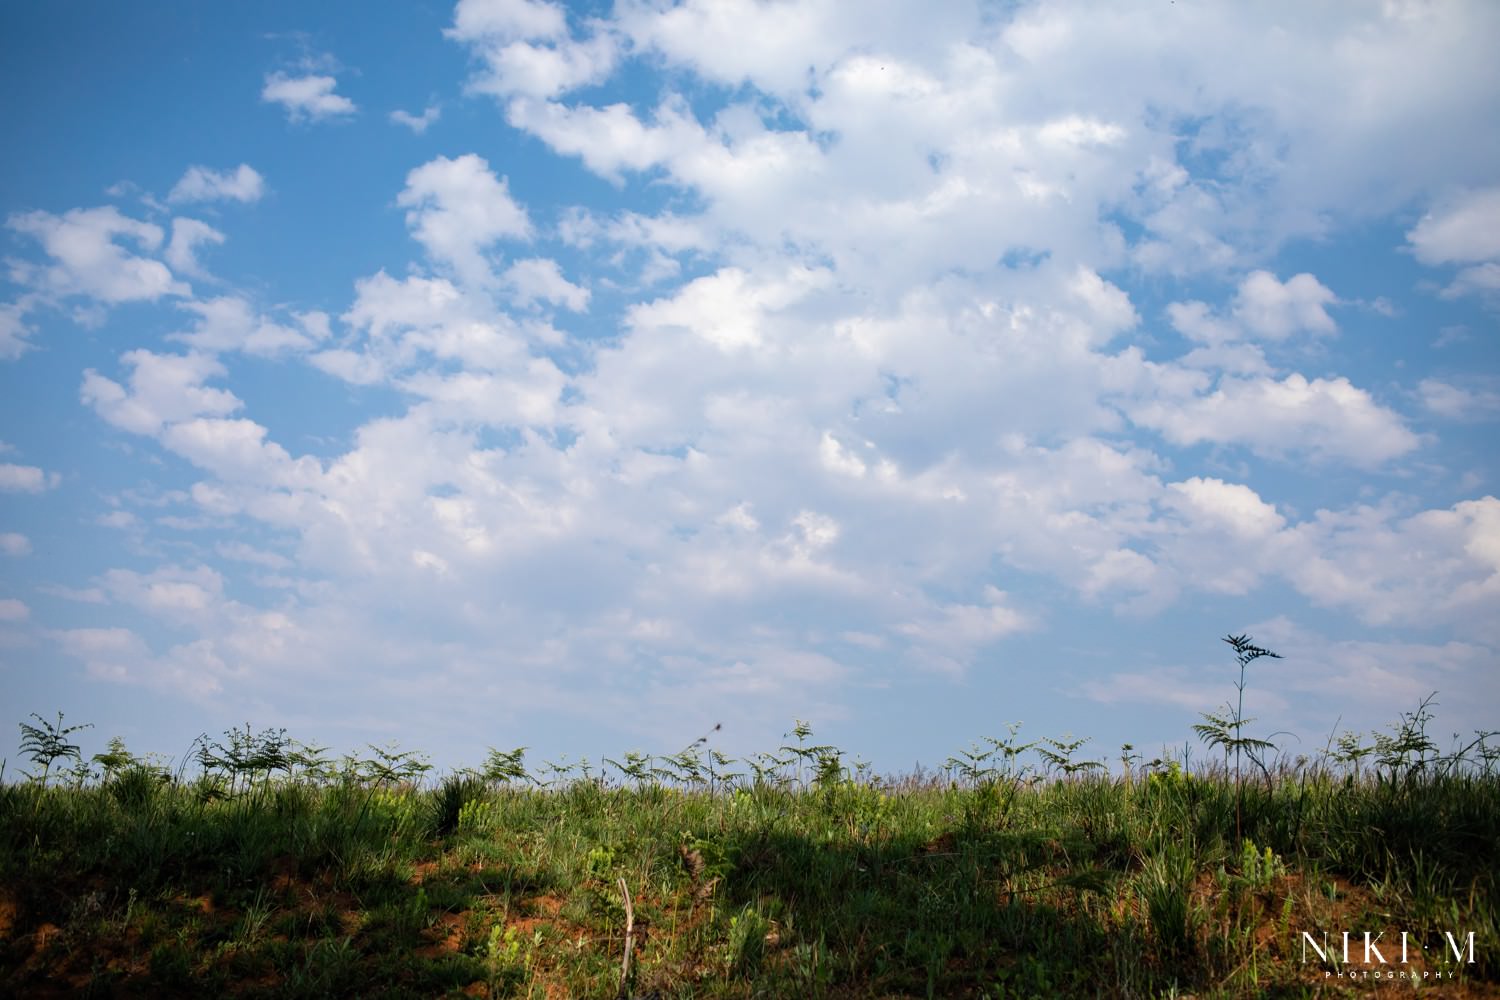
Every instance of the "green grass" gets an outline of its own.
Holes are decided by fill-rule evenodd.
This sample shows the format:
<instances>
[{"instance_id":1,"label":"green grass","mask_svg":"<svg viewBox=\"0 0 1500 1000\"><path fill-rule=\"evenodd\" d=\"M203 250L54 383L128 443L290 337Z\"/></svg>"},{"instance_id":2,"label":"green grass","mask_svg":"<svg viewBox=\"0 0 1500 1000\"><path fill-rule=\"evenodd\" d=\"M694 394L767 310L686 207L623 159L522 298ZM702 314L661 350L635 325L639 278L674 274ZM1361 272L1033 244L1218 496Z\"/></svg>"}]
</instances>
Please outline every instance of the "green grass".
<instances>
[{"instance_id":1,"label":"green grass","mask_svg":"<svg viewBox=\"0 0 1500 1000\"><path fill-rule=\"evenodd\" d=\"M115 746L100 770L43 767L48 778L0 785L0 978L13 995L100 995L617 997L628 924L622 882L632 897L631 997L1276 997L1368 995L1370 982L1326 977L1322 961L1303 962L1303 932L1384 931L1386 943L1407 932L1414 947L1406 972L1453 973L1436 996L1499 996L1500 779L1484 739L1445 757L1413 741L1379 759L1353 743L1316 761L1283 761L1248 775L1131 758L1117 777L1077 760L1078 742L1020 745L1016 731L954 756L943 774L883 780L843 766L843 752L814 744L801 724L781 751L743 762L701 754L701 743L673 757L626 756L616 779L563 772L546 788L525 772L520 751L495 755L509 770L422 784L419 758L387 749L334 768L274 732L237 734L239 761L214 753L195 776L171 775ZM1443 933L1475 934L1474 962L1448 959ZM725 777L741 764L756 776Z\"/></svg>"}]
</instances>

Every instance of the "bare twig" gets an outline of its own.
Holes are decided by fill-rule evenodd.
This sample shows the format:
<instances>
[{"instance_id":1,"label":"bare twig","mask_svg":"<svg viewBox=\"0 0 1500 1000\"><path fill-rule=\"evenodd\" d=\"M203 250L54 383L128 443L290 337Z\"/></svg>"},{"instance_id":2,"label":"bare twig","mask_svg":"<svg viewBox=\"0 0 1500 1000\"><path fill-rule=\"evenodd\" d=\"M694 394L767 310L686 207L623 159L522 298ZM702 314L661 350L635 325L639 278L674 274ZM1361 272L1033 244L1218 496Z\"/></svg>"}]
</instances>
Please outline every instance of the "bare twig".
<instances>
[{"instance_id":1,"label":"bare twig","mask_svg":"<svg viewBox=\"0 0 1500 1000\"><path fill-rule=\"evenodd\" d=\"M618 881L623 896L626 918L624 949L619 991L619 996L624 997L628 996L627 988L629 979L631 956L634 943L634 921L632 900L625 880L622 876Z\"/></svg>"}]
</instances>

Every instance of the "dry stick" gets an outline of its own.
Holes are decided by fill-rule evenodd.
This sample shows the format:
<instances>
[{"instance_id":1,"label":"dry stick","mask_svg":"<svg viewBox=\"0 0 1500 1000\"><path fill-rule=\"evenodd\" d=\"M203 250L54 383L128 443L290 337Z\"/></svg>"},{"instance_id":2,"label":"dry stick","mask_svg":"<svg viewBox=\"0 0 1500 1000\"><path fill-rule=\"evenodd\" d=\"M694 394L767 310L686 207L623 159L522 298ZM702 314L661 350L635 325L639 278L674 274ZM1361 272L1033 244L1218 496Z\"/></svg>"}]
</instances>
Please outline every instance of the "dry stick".
<instances>
[{"instance_id":1,"label":"dry stick","mask_svg":"<svg viewBox=\"0 0 1500 1000\"><path fill-rule=\"evenodd\" d=\"M623 895L626 915L624 950L619 992L620 997L627 996L627 985L629 976L631 955L634 941L634 925L632 901L625 878L620 877L618 881Z\"/></svg>"}]
</instances>

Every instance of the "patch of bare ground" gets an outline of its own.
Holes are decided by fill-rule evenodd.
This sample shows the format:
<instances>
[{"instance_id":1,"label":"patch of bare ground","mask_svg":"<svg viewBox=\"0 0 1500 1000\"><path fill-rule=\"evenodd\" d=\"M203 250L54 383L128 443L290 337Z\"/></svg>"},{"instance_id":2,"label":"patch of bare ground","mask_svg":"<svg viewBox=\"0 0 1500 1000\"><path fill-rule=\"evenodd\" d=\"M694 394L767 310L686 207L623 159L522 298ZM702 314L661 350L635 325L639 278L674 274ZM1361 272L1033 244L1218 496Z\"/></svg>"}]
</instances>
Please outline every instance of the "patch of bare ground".
<instances>
[{"instance_id":1,"label":"patch of bare ground","mask_svg":"<svg viewBox=\"0 0 1500 1000\"><path fill-rule=\"evenodd\" d=\"M417 949L417 955L430 959L438 959L461 951L466 940L466 927L472 911L465 910L457 913L445 913L438 915L433 924L424 931L424 935L431 943Z\"/></svg>"}]
</instances>

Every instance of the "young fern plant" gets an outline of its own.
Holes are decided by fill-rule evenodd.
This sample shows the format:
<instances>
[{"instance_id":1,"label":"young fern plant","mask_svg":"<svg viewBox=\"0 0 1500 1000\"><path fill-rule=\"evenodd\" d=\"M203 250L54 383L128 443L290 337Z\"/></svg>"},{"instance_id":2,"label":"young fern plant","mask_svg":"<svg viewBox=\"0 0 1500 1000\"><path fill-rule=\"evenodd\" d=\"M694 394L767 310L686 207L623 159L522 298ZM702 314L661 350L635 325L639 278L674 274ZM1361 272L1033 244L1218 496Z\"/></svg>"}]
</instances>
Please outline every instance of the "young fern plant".
<instances>
[{"instance_id":1,"label":"young fern plant","mask_svg":"<svg viewBox=\"0 0 1500 1000\"><path fill-rule=\"evenodd\" d=\"M830 755L839 753L837 746L810 744L806 742L814 735L810 724L800 719L794 721L794 726L791 732L784 734L783 738L796 736L797 744L784 744L779 749L790 756L784 759L787 764L795 762L797 769L796 780L799 785L804 782L804 767L810 767L815 776L825 773L826 766L823 762Z\"/></svg>"},{"instance_id":2,"label":"young fern plant","mask_svg":"<svg viewBox=\"0 0 1500 1000\"><path fill-rule=\"evenodd\" d=\"M956 774L964 784L971 787L978 784L985 777L993 773L995 769L989 763L990 758L996 753L995 747L985 751L975 742L966 749L948 757L943 767L950 774L950 781L954 780L952 776Z\"/></svg>"},{"instance_id":3,"label":"young fern plant","mask_svg":"<svg viewBox=\"0 0 1500 1000\"><path fill-rule=\"evenodd\" d=\"M1205 721L1192 727L1202 741L1210 747L1223 747L1227 769L1230 754L1233 753L1236 790L1236 839L1242 838L1243 789L1241 767L1241 755L1247 756L1264 770L1259 758L1261 752L1275 749L1276 745L1268 740L1245 736L1245 727L1254 721L1243 716L1243 699L1246 682L1246 669L1249 664L1262 657L1281 658L1279 654L1253 644L1248 635L1231 635L1222 639L1234 649L1239 667L1239 676L1236 683L1237 701L1232 710L1226 703L1221 714L1202 712Z\"/></svg>"},{"instance_id":4,"label":"young fern plant","mask_svg":"<svg viewBox=\"0 0 1500 1000\"><path fill-rule=\"evenodd\" d=\"M480 773L484 780L493 784L506 784L513 780L518 781L529 781L536 784L541 783L527 771L524 761L525 752L529 747L521 746L507 752L490 747L483 767Z\"/></svg>"},{"instance_id":5,"label":"young fern plant","mask_svg":"<svg viewBox=\"0 0 1500 1000\"><path fill-rule=\"evenodd\" d=\"M59 710L56 724L50 723L36 713L31 713L31 717L36 719L40 726L33 726L25 722L19 723L22 735L21 751L31 757L33 763L42 765L42 773L36 777L45 787L53 763L60 759L70 759L81 762L81 747L67 741L70 734L93 727L91 723L66 727L62 726L64 715Z\"/></svg>"},{"instance_id":6,"label":"young fern plant","mask_svg":"<svg viewBox=\"0 0 1500 1000\"><path fill-rule=\"evenodd\" d=\"M1091 740L1086 737L1069 741L1045 738L1041 742L1049 746L1036 745L1036 750L1046 763L1049 769L1055 768L1070 779L1080 771L1093 770L1104 770L1106 766L1103 762L1096 760L1073 761L1073 754Z\"/></svg>"},{"instance_id":7,"label":"young fern plant","mask_svg":"<svg viewBox=\"0 0 1500 1000\"><path fill-rule=\"evenodd\" d=\"M792 762L791 759L782 759L771 753L761 752L744 759L744 763L754 772L753 788L780 788L790 783L791 778L783 773L783 769Z\"/></svg>"},{"instance_id":8,"label":"young fern plant","mask_svg":"<svg viewBox=\"0 0 1500 1000\"><path fill-rule=\"evenodd\" d=\"M656 781L665 772L653 766L654 756L633 750L625 752L623 762L610 758L603 758L603 763L616 769L625 778L634 782L637 788L643 788L650 782Z\"/></svg>"},{"instance_id":9,"label":"young fern plant","mask_svg":"<svg viewBox=\"0 0 1500 1000\"><path fill-rule=\"evenodd\" d=\"M225 742L210 741L205 733L194 742L197 746L196 758L205 775L220 773L228 777L228 795L247 794L258 789L263 792L277 770L289 776L302 758L284 728L268 728L256 734L247 722L243 729L225 730Z\"/></svg>"}]
</instances>

